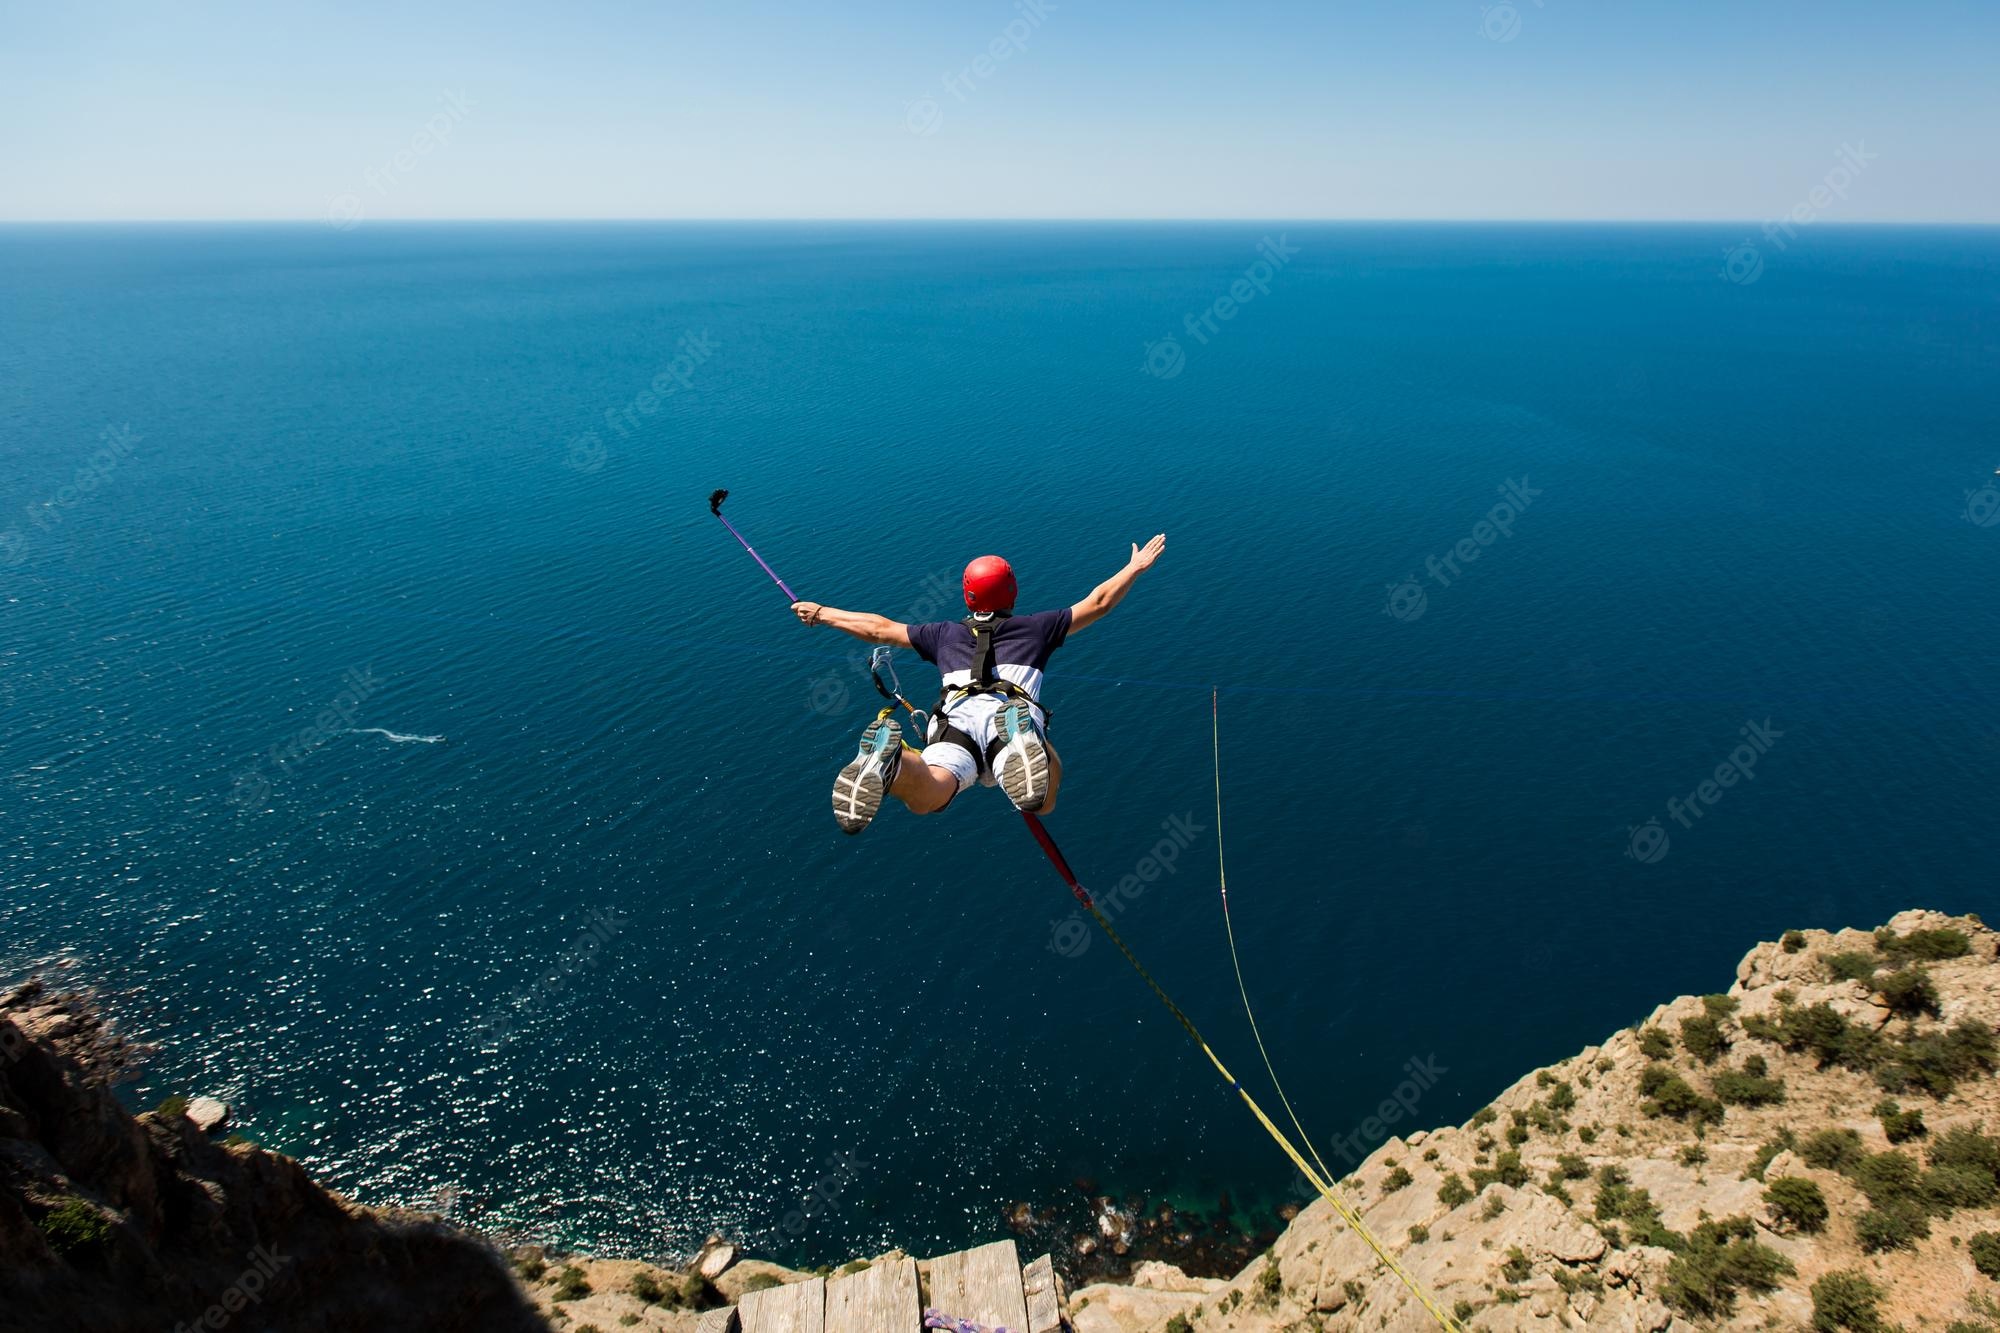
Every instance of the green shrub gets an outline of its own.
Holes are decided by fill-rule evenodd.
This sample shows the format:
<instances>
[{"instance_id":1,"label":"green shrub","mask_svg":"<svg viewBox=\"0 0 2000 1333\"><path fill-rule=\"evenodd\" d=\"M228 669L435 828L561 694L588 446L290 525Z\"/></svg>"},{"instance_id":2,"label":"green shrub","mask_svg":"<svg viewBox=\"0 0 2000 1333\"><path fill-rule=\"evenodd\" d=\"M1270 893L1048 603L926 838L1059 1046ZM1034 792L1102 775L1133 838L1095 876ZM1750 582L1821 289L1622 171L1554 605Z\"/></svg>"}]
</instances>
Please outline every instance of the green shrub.
<instances>
[{"instance_id":1,"label":"green shrub","mask_svg":"<svg viewBox=\"0 0 2000 1333\"><path fill-rule=\"evenodd\" d=\"M1530 1174L1523 1164L1518 1151L1508 1150L1497 1155L1492 1169L1476 1169L1471 1172L1474 1193L1481 1192L1489 1185L1497 1182L1517 1189L1529 1183Z\"/></svg>"},{"instance_id":2,"label":"green shrub","mask_svg":"<svg viewBox=\"0 0 2000 1333\"><path fill-rule=\"evenodd\" d=\"M1859 981L1871 985L1876 970L1879 965L1877 958L1869 954L1858 952L1843 952L1826 956L1823 961L1831 978L1837 981Z\"/></svg>"},{"instance_id":3,"label":"green shrub","mask_svg":"<svg viewBox=\"0 0 2000 1333\"><path fill-rule=\"evenodd\" d=\"M1164 1333L1192 1333L1192 1326L1185 1314L1176 1314L1165 1324Z\"/></svg>"},{"instance_id":4,"label":"green shrub","mask_svg":"<svg viewBox=\"0 0 2000 1333\"><path fill-rule=\"evenodd\" d=\"M1487 1105L1474 1114L1470 1124L1475 1127L1483 1126L1491 1123L1497 1119L1497 1112L1493 1106Z\"/></svg>"},{"instance_id":5,"label":"green shrub","mask_svg":"<svg viewBox=\"0 0 2000 1333\"><path fill-rule=\"evenodd\" d=\"M1874 1207L1861 1215L1856 1224L1857 1236L1865 1253L1878 1253L1901 1248L1914 1248L1915 1241L1930 1236L1930 1223L1922 1207L1908 1201L1898 1201L1885 1206Z\"/></svg>"},{"instance_id":6,"label":"green shrub","mask_svg":"<svg viewBox=\"0 0 2000 1333\"><path fill-rule=\"evenodd\" d=\"M1698 1142L1683 1146L1679 1151L1678 1160L1683 1166L1697 1167L1707 1162L1708 1155L1704 1146Z\"/></svg>"},{"instance_id":7,"label":"green shrub","mask_svg":"<svg viewBox=\"0 0 2000 1333\"><path fill-rule=\"evenodd\" d=\"M1545 1101L1551 1111L1559 1113L1573 1109L1576 1103L1576 1096L1573 1086L1566 1081L1557 1080Z\"/></svg>"},{"instance_id":8,"label":"green shrub","mask_svg":"<svg viewBox=\"0 0 2000 1333\"><path fill-rule=\"evenodd\" d=\"M164 1098L154 1109L153 1113L156 1117L168 1119L177 1119L185 1116L189 1103L189 1098L184 1095L176 1094Z\"/></svg>"},{"instance_id":9,"label":"green shrub","mask_svg":"<svg viewBox=\"0 0 2000 1333\"><path fill-rule=\"evenodd\" d=\"M1622 1221L1632 1226L1634 1243L1662 1245L1677 1249L1682 1239L1664 1226L1648 1191L1630 1187L1628 1174L1619 1167L1608 1165L1599 1169L1597 1176L1598 1190L1595 1205L1595 1216L1599 1222ZM1616 1232L1607 1231L1608 1237Z\"/></svg>"},{"instance_id":10,"label":"green shrub","mask_svg":"<svg viewBox=\"0 0 2000 1333\"><path fill-rule=\"evenodd\" d=\"M1881 978L1874 984L1893 1012L1905 1016L1913 1017L1920 1014L1938 1015L1941 1010L1941 999L1931 978L1922 968L1911 966Z\"/></svg>"},{"instance_id":11,"label":"green shrub","mask_svg":"<svg viewBox=\"0 0 2000 1333\"><path fill-rule=\"evenodd\" d=\"M1822 1169L1830 1169L1846 1173L1867 1156L1858 1133L1850 1129L1827 1129L1815 1133L1798 1146L1799 1155L1810 1165Z\"/></svg>"},{"instance_id":12,"label":"green shrub","mask_svg":"<svg viewBox=\"0 0 2000 1333\"><path fill-rule=\"evenodd\" d=\"M1739 1217L1701 1222L1668 1266L1662 1298L1668 1306L1695 1319L1717 1319L1731 1312L1740 1289L1761 1293L1775 1289L1779 1278L1795 1271L1793 1264L1776 1251L1756 1241L1756 1226L1749 1218Z\"/></svg>"},{"instance_id":13,"label":"green shrub","mask_svg":"<svg viewBox=\"0 0 2000 1333\"><path fill-rule=\"evenodd\" d=\"M1496 1219L1506 1211L1506 1204L1500 1195L1495 1194L1488 1197L1487 1201L1482 1211L1482 1217L1489 1221Z\"/></svg>"},{"instance_id":14,"label":"green shrub","mask_svg":"<svg viewBox=\"0 0 2000 1333\"><path fill-rule=\"evenodd\" d=\"M1885 1135L1892 1144L1902 1143L1925 1135L1927 1131L1921 1110L1905 1111L1892 1099L1883 1099L1874 1109Z\"/></svg>"},{"instance_id":15,"label":"green shrub","mask_svg":"<svg viewBox=\"0 0 2000 1333\"><path fill-rule=\"evenodd\" d=\"M1886 1042L1874 1030L1854 1026L1827 1004L1818 1004L1805 1009L1789 1008L1783 1011L1779 1024L1780 1042L1790 1051L1812 1053L1821 1069L1837 1065L1868 1073L1880 1065L1886 1053Z\"/></svg>"},{"instance_id":16,"label":"green shrub","mask_svg":"<svg viewBox=\"0 0 2000 1333\"><path fill-rule=\"evenodd\" d=\"M563 1268L557 1278L555 1288L551 1297L552 1302L560 1302L576 1300L591 1294L592 1288L581 1269L573 1264Z\"/></svg>"},{"instance_id":17,"label":"green shrub","mask_svg":"<svg viewBox=\"0 0 2000 1333\"><path fill-rule=\"evenodd\" d=\"M1988 1231L1978 1233L1969 1238L1967 1245L1969 1255L1976 1269L1987 1278L2000 1280L2000 1233Z\"/></svg>"},{"instance_id":18,"label":"green shrub","mask_svg":"<svg viewBox=\"0 0 2000 1333\"><path fill-rule=\"evenodd\" d=\"M1454 1318L1463 1323L1470 1320L1475 1312L1475 1308L1469 1300L1461 1299L1454 1303L1453 1312Z\"/></svg>"},{"instance_id":19,"label":"green shrub","mask_svg":"<svg viewBox=\"0 0 2000 1333\"><path fill-rule=\"evenodd\" d=\"M1773 1138L1762 1145L1745 1173L1744 1178L1763 1180L1767 1169L1776 1156L1797 1146L1796 1135L1788 1128L1781 1127Z\"/></svg>"},{"instance_id":20,"label":"green shrub","mask_svg":"<svg viewBox=\"0 0 2000 1333\"><path fill-rule=\"evenodd\" d=\"M1784 933L1780 940L1782 950L1788 954L1795 954L1803 950L1806 945L1806 938L1800 930L1789 930Z\"/></svg>"},{"instance_id":21,"label":"green shrub","mask_svg":"<svg viewBox=\"0 0 2000 1333\"><path fill-rule=\"evenodd\" d=\"M1820 1333L1887 1333L1877 1308L1883 1292L1858 1271L1828 1273L1812 1285L1813 1310L1812 1327Z\"/></svg>"},{"instance_id":22,"label":"green shrub","mask_svg":"<svg viewBox=\"0 0 2000 1333\"><path fill-rule=\"evenodd\" d=\"M1775 1216L1803 1232L1816 1233L1823 1230L1830 1214L1822 1192L1816 1182L1800 1177L1780 1177L1768 1183L1763 1197Z\"/></svg>"},{"instance_id":23,"label":"green shrub","mask_svg":"<svg viewBox=\"0 0 2000 1333\"><path fill-rule=\"evenodd\" d=\"M660 1304L666 1297L666 1293L652 1273L642 1270L633 1275L628 1290L631 1295L648 1304Z\"/></svg>"},{"instance_id":24,"label":"green shrub","mask_svg":"<svg viewBox=\"0 0 2000 1333\"><path fill-rule=\"evenodd\" d=\"M111 1222L100 1209L80 1197L70 1196L44 1215L37 1224L52 1250L66 1259L81 1259L93 1254L108 1241L112 1228Z\"/></svg>"},{"instance_id":25,"label":"green shrub","mask_svg":"<svg viewBox=\"0 0 2000 1333\"><path fill-rule=\"evenodd\" d=\"M1276 1305L1283 1289L1282 1275L1274 1254L1266 1252L1265 1263L1255 1279L1254 1295L1258 1304L1268 1307Z\"/></svg>"},{"instance_id":26,"label":"green shrub","mask_svg":"<svg viewBox=\"0 0 2000 1333\"><path fill-rule=\"evenodd\" d=\"M775 1275L768 1273L756 1273L744 1281L743 1288L744 1293L768 1290L784 1285L782 1280Z\"/></svg>"},{"instance_id":27,"label":"green shrub","mask_svg":"<svg viewBox=\"0 0 2000 1333\"><path fill-rule=\"evenodd\" d=\"M1408 1228L1408 1238L1414 1244L1427 1242L1430 1235L1428 1227L1423 1224L1414 1224Z\"/></svg>"},{"instance_id":28,"label":"green shrub","mask_svg":"<svg viewBox=\"0 0 2000 1333\"><path fill-rule=\"evenodd\" d=\"M1993 1030L1980 1020L1967 1019L1943 1033L1931 1032L1885 1048L1885 1061L1876 1073L1878 1085L1888 1092L1921 1090L1941 1098L1952 1093L1958 1080L1993 1071L1997 1059Z\"/></svg>"},{"instance_id":29,"label":"green shrub","mask_svg":"<svg viewBox=\"0 0 2000 1333\"><path fill-rule=\"evenodd\" d=\"M1688 1052L1704 1064L1712 1064L1727 1050L1729 1045L1719 1021L1710 1014L1699 1017L1683 1020L1680 1025L1681 1043Z\"/></svg>"},{"instance_id":30,"label":"green shrub","mask_svg":"<svg viewBox=\"0 0 2000 1333\"><path fill-rule=\"evenodd\" d=\"M1585 1125L1577 1130L1580 1141L1586 1145L1594 1144L1599 1132L1597 1125Z\"/></svg>"},{"instance_id":31,"label":"green shrub","mask_svg":"<svg viewBox=\"0 0 2000 1333\"><path fill-rule=\"evenodd\" d=\"M1723 1020L1735 1014L1740 1007L1740 1000L1725 993L1713 993L1702 996L1702 1002L1708 1015L1718 1020Z\"/></svg>"},{"instance_id":32,"label":"green shrub","mask_svg":"<svg viewBox=\"0 0 2000 1333\"><path fill-rule=\"evenodd\" d=\"M1583 1179L1589 1175L1589 1168L1585 1159L1578 1155L1565 1153L1558 1156L1556 1169L1562 1179Z\"/></svg>"},{"instance_id":33,"label":"green shrub","mask_svg":"<svg viewBox=\"0 0 2000 1333\"><path fill-rule=\"evenodd\" d=\"M1691 1120L1698 1124L1720 1122L1724 1113L1721 1103L1702 1095L1683 1079L1664 1065L1655 1064L1648 1066L1641 1076L1639 1092L1648 1099L1641 1107L1650 1116L1666 1116L1683 1121Z\"/></svg>"},{"instance_id":34,"label":"green shrub","mask_svg":"<svg viewBox=\"0 0 2000 1333\"><path fill-rule=\"evenodd\" d=\"M1938 1136L1931 1145L1929 1160L1933 1175L1964 1182L1959 1188L1972 1197L1959 1206L1983 1206L2000 1196L2000 1140L1971 1127L1960 1126Z\"/></svg>"},{"instance_id":35,"label":"green shrub","mask_svg":"<svg viewBox=\"0 0 2000 1333\"><path fill-rule=\"evenodd\" d=\"M1916 1160L1899 1149L1868 1155L1845 1172L1870 1201L1878 1206L1889 1202L1918 1200L1922 1194L1922 1171Z\"/></svg>"},{"instance_id":36,"label":"green shrub","mask_svg":"<svg viewBox=\"0 0 2000 1333\"><path fill-rule=\"evenodd\" d=\"M1382 1184L1382 1191L1384 1195L1398 1191L1408 1186L1413 1180L1412 1174L1405 1168L1399 1165L1389 1172L1384 1178Z\"/></svg>"},{"instance_id":37,"label":"green shrub","mask_svg":"<svg viewBox=\"0 0 2000 1333\"><path fill-rule=\"evenodd\" d=\"M1673 1044L1665 1032L1657 1027L1650 1027L1641 1031L1639 1041L1641 1053L1650 1060L1662 1060L1671 1059L1673 1052Z\"/></svg>"},{"instance_id":38,"label":"green shrub","mask_svg":"<svg viewBox=\"0 0 2000 1333\"><path fill-rule=\"evenodd\" d=\"M1532 1273L1532 1264L1519 1246L1512 1246L1508 1248L1507 1257L1500 1269L1503 1279L1510 1284L1516 1284L1526 1281Z\"/></svg>"},{"instance_id":39,"label":"green shrub","mask_svg":"<svg viewBox=\"0 0 2000 1333\"><path fill-rule=\"evenodd\" d=\"M1712 1086L1716 1098L1723 1104L1755 1107L1783 1103L1787 1095L1783 1080L1763 1076L1767 1067L1761 1059L1753 1057L1742 1070L1725 1070L1713 1077Z\"/></svg>"},{"instance_id":40,"label":"green shrub","mask_svg":"<svg viewBox=\"0 0 2000 1333\"><path fill-rule=\"evenodd\" d=\"M541 1281L547 1271L547 1265L541 1257L536 1255L528 1255L517 1258L514 1263L515 1270L525 1282L534 1283Z\"/></svg>"},{"instance_id":41,"label":"green shrub","mask_svg":"<svg viewBox=\"0 0 2000 1333\"><path fill-rule=\"evenodd\" d=\"M1526 1143L1531 1134L1525 1125L1513 1125L1506 1131L1506 1139L1510 1146L1518 1148Z\"/></svg>"},{"instance_id":42,"label":"green shrub","mask_svg":"<svg viewBox=\"0 0 2000 1333\"><path fill-rule=\"evenodd\" d=\"M1875 933L1876 948L1886 956L1899 961L1937 961L1965 956L1970 950L1970 938L1962 932L1949 928L1915 931L1901 937L1884 927Z\"/></svg>"},{"instance_id":43,"label":"green shrub","mask_svg":"<svg viewBox=\"0 0 2000 1333\"><path fill-rule=\"evenodd\" d=\"M1437 1191L1437 1199L1449 1208L1456 1208L1474 1197L1473 1192L1456 1172L1447 1175Z\"/></svg>"}]
</instances>

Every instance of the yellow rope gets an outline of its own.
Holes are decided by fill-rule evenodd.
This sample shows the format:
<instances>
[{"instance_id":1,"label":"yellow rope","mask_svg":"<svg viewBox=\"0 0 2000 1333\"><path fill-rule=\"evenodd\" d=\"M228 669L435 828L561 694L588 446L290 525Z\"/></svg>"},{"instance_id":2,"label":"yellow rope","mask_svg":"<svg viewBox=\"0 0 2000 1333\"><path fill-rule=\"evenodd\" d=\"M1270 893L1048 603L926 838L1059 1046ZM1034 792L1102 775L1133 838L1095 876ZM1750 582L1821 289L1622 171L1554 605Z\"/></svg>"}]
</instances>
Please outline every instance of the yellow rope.
<instances>
[{"instance_id":1,"label":"yellow rope","mask_svg":"<svg viewBox=\"0 0 2000 1333\"><path fill-rule=\"evenodd\" d=\"M1035 818L1029 814L1027 821L1082 905L1086 907L1100 928L1227 1082L1238 1094L1248 1109L1299 1170L1346 1223L1405 1286L1446 1333L1465 1333L1462 1325L1438 1303L1362 1221L1361 1216L1336 1193L1329 1171L1322 1164L1315 1168L1214 1053L1187 1016L1146 969L1073 875ZM1220 859L1219 715L1215 730L1218 825L1218 854ZM1278 1082L1266 1052L1263 1059L1276 1087ZM1248 989L1244 987L1244 1003L1249 1013ZM1296 1115L1290 1115L1295 1129L1299 1128ZM1237 970L1240 988L1242 982L1239 962ZM1301 1128L1300 1137L1311 1143ZM1235 955L1232 929L1231 948Z\"/></svg>"},{"instance_id":2,"label":"yellow rope","mask_svg":"<svg viewBox=\"0 0 2000 1333\"><path fill-rule=\"evenodd\" d=\"M1331 1180L1335 1175L1325 1164L1311 1138L1303 1128L1275 1071L1255 1016L1242 971L1228 903L1223 834L1223 810L1219 745L1219 691L1212 691L1212 743L1219 884L1228 945L1244 1011L1267 1073L1293 1128L1325 1178Z\"/></svg>"}]
</instances>

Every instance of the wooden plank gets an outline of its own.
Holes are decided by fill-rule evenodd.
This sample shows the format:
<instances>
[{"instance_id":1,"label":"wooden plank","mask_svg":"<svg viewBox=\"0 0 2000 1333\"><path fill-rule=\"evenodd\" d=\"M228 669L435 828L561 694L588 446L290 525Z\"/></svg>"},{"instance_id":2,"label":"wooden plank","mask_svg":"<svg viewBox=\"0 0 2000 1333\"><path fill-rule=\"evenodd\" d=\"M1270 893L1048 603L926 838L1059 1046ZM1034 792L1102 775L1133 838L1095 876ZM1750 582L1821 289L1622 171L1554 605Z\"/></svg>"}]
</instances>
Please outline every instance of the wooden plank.
<instances>
[{"instance_id":1,"label":"wooden plank","mask_svg":"<svg viewBox=\"0 0 2000 1333\"><path fill-rule=\"evenodd\" d=\"M1023 1271L1023 1283L1027 1312L1026 1333L1055 1333L1061 1326L1057 1280L1050 1255L1044 1254L1030 1263Z\"/></svg>"},{"instance_id":2,"label":"wooden plank","mask_svg":"<svg viewBox=\"0 0 2000 1333\"><path fill-rule=\"evenodd\" d=\"M695 1333L739 1333L739 1321L736 1307L730 1306L705 1312L700 1316Z\"/></svg>"},{"instance_id":3,"label":"wooden plank","mask_svg":"<svg viewBox=\"0 0 2000 1333\"><path fill-rule=\"evenodd\" d=\"M929 1304L949 1318L967 1320L1009 1333L1027 1333L1027 1312L1021 1270L1014 1241L1009 1239L934 1259L931 1264Z\"/></svg>"},{"instance_id":4,"label":"wooden plank","mask_svg":"<svg viewBox=\"0 0 2000 1333\"><path fill-rule=\"evenodd\" d=\"M862 1271L828 1280L825 1298L825 1333L920 1333L922 1322L915 1260L907 1258L876 1264Z\"/></svg>"},{"instance_id":5,"label":"wooden plank","mask_svg":"<svg viewBox=\"0 0 2000 1333\"><path fill-rule=\"evenodd\" d=\"M742 1333L824 1333L825 1299L826 1281L816 1277L808 1281L783 1285L744 1294L738 1306Z\"/></svg>"}]
</instances>

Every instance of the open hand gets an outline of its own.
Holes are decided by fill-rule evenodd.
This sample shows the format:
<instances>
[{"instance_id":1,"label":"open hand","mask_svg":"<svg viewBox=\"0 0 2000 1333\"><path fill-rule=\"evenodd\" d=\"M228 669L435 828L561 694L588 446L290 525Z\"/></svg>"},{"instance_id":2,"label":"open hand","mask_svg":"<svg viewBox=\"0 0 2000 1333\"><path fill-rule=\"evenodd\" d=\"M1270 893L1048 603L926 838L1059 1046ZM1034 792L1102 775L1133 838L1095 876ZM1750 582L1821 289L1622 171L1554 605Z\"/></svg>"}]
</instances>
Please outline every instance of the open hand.
<instances>
[{"instance_id":1,"label":"open hand","mask_svg":"<svg viewBox=\"0 0 2000 1333\"><path fill-rule=\"evenodd\" d=\"M1154 536L1142 547L1134 543L1129 563L1135 571L1143 571L1149 569L1165 548L1166 540L1163 533Z\"/></svg>"},{"instance_id":2,"label":"open hand","mask_svg":"<svg viewBox=\"0 0 2000 1333\"><path fill-rule=\"evenodd\" d=\"M821 604L805 601L793 603L792 609L802 624L809 626L817 625L823 608Z\"/></svg>"}]
</instances>

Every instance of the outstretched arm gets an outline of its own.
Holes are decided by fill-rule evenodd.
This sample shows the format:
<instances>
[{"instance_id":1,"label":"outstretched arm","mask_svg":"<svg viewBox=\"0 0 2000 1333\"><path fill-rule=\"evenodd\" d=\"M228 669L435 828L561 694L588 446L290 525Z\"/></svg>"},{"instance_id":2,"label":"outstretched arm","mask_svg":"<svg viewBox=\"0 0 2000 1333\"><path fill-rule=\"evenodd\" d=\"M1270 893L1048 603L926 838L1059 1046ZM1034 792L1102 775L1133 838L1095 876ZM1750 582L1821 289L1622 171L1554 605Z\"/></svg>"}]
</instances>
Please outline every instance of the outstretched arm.
<instances>
[{"instance_id":1,"label":"outstretched arm","mask_svg":"<svg viewBox=\"0 0 2000 1333\"><path fill-rule=\"evenodd\" d=\"M1121 601L1140 575L1152 565L1165 548L1164 533L1153 537L1143 548L1134 543L1130 559L1122 569L1099 585L1085 598L1071 608L1072 618L1070 628L1071 633L1086 627L1106 614Z\"/></svg>"},{"instance_id":2,"label":"outstretched arm","mask_svg":"<svg viewBox=\"0 0 2000 1333\"><path fill-rule=\"evenodd\" d=\"M911 646L907 625L870 613L856 612L827 607L802 600L791 607L804 625L826 625L869 643L890 645L907 648Z\"/></svg>"}]
</instances>

